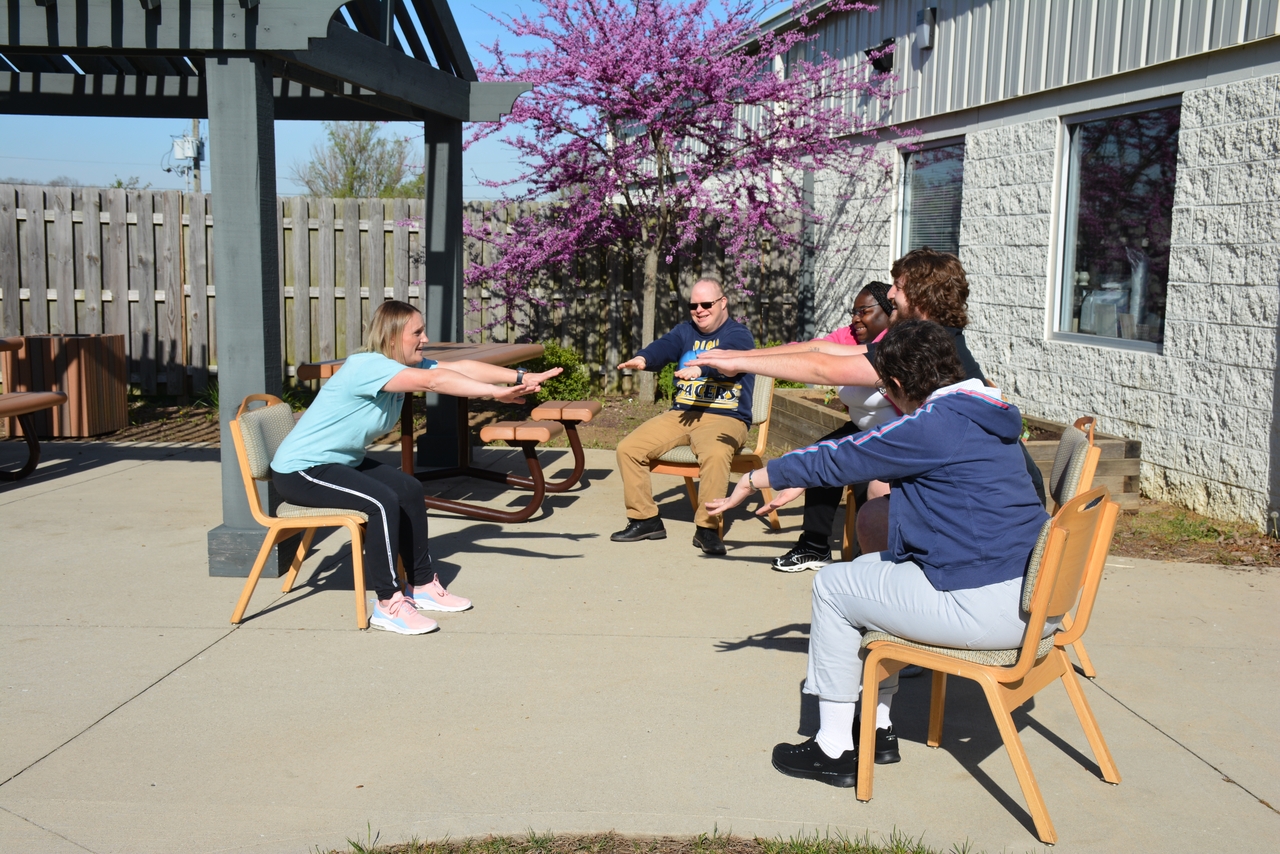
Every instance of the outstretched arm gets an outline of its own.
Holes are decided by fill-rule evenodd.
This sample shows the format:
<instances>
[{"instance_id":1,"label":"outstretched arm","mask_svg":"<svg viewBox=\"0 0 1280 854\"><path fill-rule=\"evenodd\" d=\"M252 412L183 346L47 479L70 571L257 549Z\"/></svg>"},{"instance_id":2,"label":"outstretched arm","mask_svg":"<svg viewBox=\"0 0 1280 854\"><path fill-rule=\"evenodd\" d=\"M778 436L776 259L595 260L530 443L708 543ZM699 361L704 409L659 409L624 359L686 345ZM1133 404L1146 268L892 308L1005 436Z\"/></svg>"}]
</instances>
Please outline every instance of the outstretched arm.
<instances>
[{"instance_id":1,"label":"outstretched arm","mask_svg":"<svg viewBox=\"0 0 1280 854\"><path fill-rule=\"evenodd\" d=\"M387 381L381 390L394 393L435 392L463 398L491 398L503 402L524 403L524 395L540 391L540 383L531 381L528 374L522 384L509 386L492 384L466 376L449 368L439 367L432 369L406 368Z\"/></svg>"},{"instance_id":2,"label":"outstretched arm","mask_svg":"<svg viewBox=\"0 0 1280 854\"><path fill-rule=\"evenodd\" d=\"M446 369L485 383L496 384L510 384L515 382L517 373L514 368L504 367L473 360L454 360L443 365ZM537 373L527 372L524 378L525 384L540 384L562 372L563 368L557 367L548 371Z\"/></svg>"},{"instance_id":3,"label":"outstretched arm","mask_svg":"<svg viewBox=\"0 0 1280 854\"><path fill-rule=\"evenodd\" d=\"M822 385L848 385L873 386L880 380L865 355L851 355L845 356L811 351L789 352L797 349L788 347L759 351L756 355L734 351L714 350L701 353L689 364L697 366L711 366L725 374L753 373L785 380Z\"/></svg>"}]
</instances>

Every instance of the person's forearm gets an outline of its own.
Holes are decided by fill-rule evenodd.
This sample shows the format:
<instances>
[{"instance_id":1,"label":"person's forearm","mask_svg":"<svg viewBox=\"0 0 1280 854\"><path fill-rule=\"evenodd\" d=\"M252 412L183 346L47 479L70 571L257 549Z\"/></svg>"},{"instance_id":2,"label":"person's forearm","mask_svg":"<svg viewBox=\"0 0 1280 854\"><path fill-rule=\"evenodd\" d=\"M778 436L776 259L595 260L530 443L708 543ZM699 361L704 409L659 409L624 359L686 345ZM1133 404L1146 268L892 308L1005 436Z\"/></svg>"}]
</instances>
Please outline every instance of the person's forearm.
<instances>
[{"instance_id":1,"label":"person's forearm","mask_svg":"<svg viewBox=\"0 0 1280 854\"><path fill-rule=\"evenodd\" d=\"M722 373L753 373L783 380L821 385L857 385L874 386L879 378L865 356L838 356L814 352L782 352L780 348L757 355L735 355L723 358L718 366Z\"/></svg>"},{"instance_id":2,"label":"person's forearm","mask_svg":"<svg viewBox=\"0 0 1280 854\"><path fill-rule=\"evenodd\" d=\"M473 360L458 360L441 363L441 367L460 374L471 379L486 383L507 385L516 382L516 371L512 368L499 366Z\"/></svg>"},{"instance_id":3,"label":"person's forearm","mask_svg":"<svg viewBox=\"0 0 1280 854\"><path fill-rule=\"evenodd\" d=\"M412 391L436 392L456 397L473 398L489 398L502 391L506 387L506 383L491 383L469 377L450 368L438 367L430 370L413 370L401 372L401 375L410 374L407 379ZM509 374L511 369L506 369Z\"/></svg>"}]
</instances>

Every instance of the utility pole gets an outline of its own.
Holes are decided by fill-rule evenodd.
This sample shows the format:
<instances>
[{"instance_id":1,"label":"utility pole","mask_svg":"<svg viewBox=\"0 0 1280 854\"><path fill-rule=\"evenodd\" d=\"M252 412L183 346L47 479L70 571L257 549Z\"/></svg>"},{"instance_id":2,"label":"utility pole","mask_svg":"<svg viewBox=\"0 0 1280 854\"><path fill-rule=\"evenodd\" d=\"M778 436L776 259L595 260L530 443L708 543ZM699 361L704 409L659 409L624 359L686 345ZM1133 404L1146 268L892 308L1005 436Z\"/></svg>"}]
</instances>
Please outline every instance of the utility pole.
<instances>
[{"instance_id":1,"label":"utility pole","mask_svg":"<svg viewBox=\"0 0 1280 854\"><path fill-rule=\"evenodd\" d=\"M193 191L197 194L201 193L201 176L200 161L198 157L193 161ZM192 131L191 136L199 141L200 138L200 120L197 118L192 118Z\"/></svg>"}]
</instances>

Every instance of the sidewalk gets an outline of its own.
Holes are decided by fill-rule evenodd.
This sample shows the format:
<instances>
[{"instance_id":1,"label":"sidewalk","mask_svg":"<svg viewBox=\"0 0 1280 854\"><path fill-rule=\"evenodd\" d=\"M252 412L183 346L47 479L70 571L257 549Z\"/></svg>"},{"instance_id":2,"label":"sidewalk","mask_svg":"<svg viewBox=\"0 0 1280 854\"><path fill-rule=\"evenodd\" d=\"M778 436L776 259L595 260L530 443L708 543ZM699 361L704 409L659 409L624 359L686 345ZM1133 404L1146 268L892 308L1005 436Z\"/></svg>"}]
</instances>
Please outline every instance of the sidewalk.
<instances>
[{"instance_id":1,"label":"sidewalk","mask_svg":"<svg viewBox=\"0 0 1280 854\"><path fill-rule=\"evenodd\" d=\"M443 581L477 602L470 613L438 615L442 631L421 638L355 630L349 546L340 532L321 541L291 595L264 578L239 629L227 623L243 580L207 576L205 536L220 520L218 451L206 447L49 443L41 469L24 483L0 487L0 644L0 852L322 852L373 831L385 842L539 831L786 836L815 832L886 837L895 828L940 849L969 840L973 851L1039 851L1011 766L977 689L952 679L943 750L925 748L929 680L905 680L894 709L904 762L877 768L874 800L860 805L853 792L783 777L769 766L774 743L801 740L816 730L816 702L802 695L812 573L772 573L767 561L791 545L799 511L784 511L782 534L738 514L727 533L728 558L706 558L691 546L692 516L680 479L655 478L670 537L657 543L613 544L607 536L625 523L612 451L588 451L587 489L547 498L542 516L510 527L432 514L433 551ZM1100 675L1084 687L1124 778L1116 788L1101 781L1064 692L1050 687L1019 713L1017 720L1060 839L1055 852L1275 850L1279 829L1280 757L1277 727L1280 573L1114 558L1086 641ZM527 497L479 486L500 507Z\"/></svg>"}]
</instances>

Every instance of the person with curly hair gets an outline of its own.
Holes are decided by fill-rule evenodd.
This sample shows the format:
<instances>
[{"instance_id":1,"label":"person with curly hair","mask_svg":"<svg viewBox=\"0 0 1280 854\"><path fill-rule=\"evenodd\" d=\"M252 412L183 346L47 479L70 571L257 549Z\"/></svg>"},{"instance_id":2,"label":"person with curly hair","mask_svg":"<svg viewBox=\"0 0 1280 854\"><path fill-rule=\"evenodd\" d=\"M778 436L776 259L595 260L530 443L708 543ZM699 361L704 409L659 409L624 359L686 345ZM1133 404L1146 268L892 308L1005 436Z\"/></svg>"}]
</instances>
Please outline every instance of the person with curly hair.
<instances>
[{"instance_id":1,"label":"person with curly hair","mask_svg":"<svg viewBox=\"0 0 1280 854\"><path fill-rule=\"evenodd\" d=\"M855 738L862 672L861 640L866 631L885 632L926 644L965 649L1008 649L1022 644L1027 622L1020 608L1022 580L1047 514L1020 459L1021 414L980 380L967 379L949 331L931 321L911 320L894 324L877 349L875 362L883 392L905 415L874 429L790 452L742 478L728 498L708 503L708 511L717 515L745 501L755 489L811 488L884 478L892 485L886 550L822 568L814 578L808 668L804 691L819 698L820 726L816 737L799 745L780 743L773 750L773 765L782 773L844 787L856 785L858 749ZM901 760L889 713L898 678L896 673L882 682L874 713L863 702L862 714L876 714L875 762L885 764Z\"/></svg>"}]
</instances>

